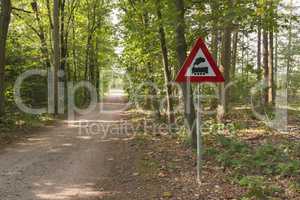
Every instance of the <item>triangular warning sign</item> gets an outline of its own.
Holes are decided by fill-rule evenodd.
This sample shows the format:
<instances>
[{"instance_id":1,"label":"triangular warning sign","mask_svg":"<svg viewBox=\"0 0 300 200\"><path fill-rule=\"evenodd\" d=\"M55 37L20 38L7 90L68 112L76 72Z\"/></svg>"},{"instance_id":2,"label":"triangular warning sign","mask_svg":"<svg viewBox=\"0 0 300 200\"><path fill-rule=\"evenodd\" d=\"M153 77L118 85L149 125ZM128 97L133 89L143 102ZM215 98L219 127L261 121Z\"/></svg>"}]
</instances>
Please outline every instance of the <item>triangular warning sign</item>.
<instances>
[{"instance_id":1,"label":"triangular warning sign","mask_svg":"<svg viewBox=\"0 0 300 200\"><path fill-rule=\"evenodd\" d=\"M189 82L187 81L194 82L224 82L224 79L213 58L204 42L201 38L199 38L193 48L190 54L184 64L177 77L176 82Z\"/></svg>"}]
</instances>

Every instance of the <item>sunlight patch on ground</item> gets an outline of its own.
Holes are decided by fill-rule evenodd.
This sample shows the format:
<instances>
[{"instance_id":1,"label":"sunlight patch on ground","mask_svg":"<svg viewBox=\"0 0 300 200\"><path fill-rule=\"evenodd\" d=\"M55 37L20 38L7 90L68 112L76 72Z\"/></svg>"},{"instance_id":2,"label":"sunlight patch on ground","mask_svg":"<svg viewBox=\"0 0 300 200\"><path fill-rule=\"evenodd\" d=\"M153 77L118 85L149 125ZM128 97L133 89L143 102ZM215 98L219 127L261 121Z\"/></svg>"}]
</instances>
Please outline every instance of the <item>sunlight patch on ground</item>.
<instances>
[{"instance_id":1,"label":"sunlight patch on ground","mask_svg":"<svg viewBox=\"0 0 300 200\"><path fill-rule=\"evenodd\" d=\"M34 141L32 142L39 141L37 142L41 141L45 141L50 139L47 137L44 138L29 138L26 140L30 141Z\"/></svg>"},{"instance_id":2,"label":"sunlight patch on ground","mask_svg":"<svg viewBox=\"0 0 300 200\"><path fill-rule=\"evenodd\" d=\"M63 188L61 187L56 189L60 190L61 191L54 192L50 192L36 191L35 193L36 197L40 199L51 200L70 200L75 198L84 200L87 199L98 199L103 198L106 196L108 196L113 194L116 192L111 192L97 191L91 187L77 187L76 186L72 187Z\"/></svg>"},{"instance_id":3,"label":"sunlight patch on ground","mask_svg":"<svg viewBox=\"0 0 300 200\"><path fill-rule=\"evenodd\" d=\"M62 151L64 149L58 148L52 148L54 149L50 149L50 150L46 152L51 153L58 153Z\"/></svg>"},{"instance_id":4,"label":"sunlight patch on ground","mask_svg":"<svg viewBox=\"0 0 300 200\"><path fill-rule=\"evenodd\" d=\"M110 123L108 124L113 123L119 123L124 121L117 120L119 121L113 120L70 120L66 122L71 124L74 123L74 124L78 123L82 124L97 123Z\"/></svg>"},{"instance_id":5,"label":"sunlight patch on ground","mask_svg":"<svg viewBox=\"0 0 300 200\"><path fill-rule=\"evenodd\" d=\"M75 138L77 138L83 140L89 140L94 139L90 136L79 136Z\"/></svg>"},{"instance_id":6,"label":"sunlight patch on ground","mask_svg":"<svg viewBox=\"0 0 300 200\"><path fill-rule=\"evenodd\" d=\"M108 96L115 97L121 97L125 95L124 90L122 89L111 89L108 94Z\"/></svg>"},{"instance_id":7,"label":"sunlight patch on ground","mask_svg":"<svg viewBox=\"0 0 300 200\"><path fill-rule=\"evenodd\" d=\"M245 135L252 134L258 134L262 135L266 133L267 131L264 129L260 129L250 128L252 129L248 129L240 130L239 133L242 134L247 134Z\"/></svg>"},{"instance_id":8,"label":"sunlight patch on ground","mask_svg":"<svg viewBox=\"0 0 300 200\"><path fill-rule=\"evenodd\" d=\"M64 143L66 144L62 144L62 146L66 147L70 147L74 145L70 143Z\"/></svg>"}]
</instances>

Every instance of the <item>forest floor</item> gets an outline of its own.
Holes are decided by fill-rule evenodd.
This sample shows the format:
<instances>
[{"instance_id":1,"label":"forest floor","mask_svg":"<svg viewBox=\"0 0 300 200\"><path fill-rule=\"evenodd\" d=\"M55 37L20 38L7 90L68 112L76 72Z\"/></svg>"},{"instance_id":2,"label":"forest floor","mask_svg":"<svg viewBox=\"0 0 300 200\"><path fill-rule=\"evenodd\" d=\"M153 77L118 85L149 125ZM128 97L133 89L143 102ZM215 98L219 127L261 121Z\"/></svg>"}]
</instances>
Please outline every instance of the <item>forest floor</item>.
<instances>
[{"instance_id":1,"label":"forest floor","mask_svg":"<svg viewBox=\"0 0 300 200\"><path fill-rule=\"evenodd\" d=\"M103 106L104 110L100 113L96 110L89 114L79 117L75 120L49 125L5 147L0 150L0 200L96 200L101 199L114 200L175 199L179 200L238 199L300 199L300 144L299 117L291 118L291 134L280 134L267 128L257 121L236 112L231 118L236 124L236 130L232 131L225 127L221 127L226 134L208 134L204 136L204 161L202 170L201 185L196 184L196 156L189 146L189 141L183 136L171 136L163 132L147 130L145 134L142 127L145 119L152 119L147 115L138 113L133 110L116 112L112 113L107 111L123 108L125 104L124 100L117 97L111 97L98 106ZM119 132L125 128L129 132ZM298 112L292 116L299 116ZM214 133L219 131L213 128Z\"/></svg>"}]
</instances>

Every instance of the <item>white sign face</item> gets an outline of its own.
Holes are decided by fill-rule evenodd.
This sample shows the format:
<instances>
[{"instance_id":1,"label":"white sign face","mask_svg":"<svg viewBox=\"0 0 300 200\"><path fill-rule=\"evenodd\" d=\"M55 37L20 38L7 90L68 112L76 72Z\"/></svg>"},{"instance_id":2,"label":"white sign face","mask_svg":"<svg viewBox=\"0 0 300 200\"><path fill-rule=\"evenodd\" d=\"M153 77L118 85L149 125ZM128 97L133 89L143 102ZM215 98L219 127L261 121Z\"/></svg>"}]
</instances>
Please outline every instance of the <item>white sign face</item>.
<instances>
[{"instance_id":1,"label":"white sign face","mask_svg":"<svg viewBox=\"0 0 300 200\"><path fill-rule=\"evenodd\" d=\"M181 83L185 83L189 82L194 83L201 83L210 82L221 83L225 81L224 76L223 78L222 74L213 58L205 44L203 39L199 38L195 44L185 62L179 72L176 79L176 82Z\"/></svg>"},{"instance_id":2,"label":"white sign face","mask_svg":"<svg viewBox=\"0 0 300 200\"><path fill-rule=\"evenodd\" d=\"M209 76L210 77L215 77L216 75L211 66L207 60L201 48L200 48L197 53L193 60L191 65L187 71L185 75L185 76L190 77L205 77Z\"/></svg>"}]
</instances>

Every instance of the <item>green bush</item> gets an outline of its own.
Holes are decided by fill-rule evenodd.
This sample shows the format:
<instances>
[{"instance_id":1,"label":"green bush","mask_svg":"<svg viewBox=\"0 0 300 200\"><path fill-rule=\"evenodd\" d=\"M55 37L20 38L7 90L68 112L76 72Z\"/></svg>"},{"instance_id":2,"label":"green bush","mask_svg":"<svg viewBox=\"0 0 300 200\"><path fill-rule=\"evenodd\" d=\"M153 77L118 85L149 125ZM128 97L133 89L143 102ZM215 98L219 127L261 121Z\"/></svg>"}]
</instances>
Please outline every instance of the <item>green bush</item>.
<instances>
[{"instance_id":1,"label":"green bush","mask_svg":"<svg viewBox=\"0 0 300 200\"><path fill-rule=\"evenodd\" d=\"M243 199L268 199L268 197L273 197L280 193L280 188L270 185L264 180L269 176L273 177L275 176L284 178L285 177L297 177L300 173L300 161L295 156L298 149L299 145L291 143L282 144L277 146L269 143L259 145L261 146L252 147L247 143L232 137L227 137L223 135L219 135L212 137L216 139L216 145L208 147L204 153L205 157L215 159L216 162L226 170L232 174L233 180L241 186L246 188L248 192ZM293 178L290 183L293 183L293 188L298 188L296 182Z\"/></svg>"},{"instance_id":2,"label":"green bush","mask_svg":"<svg viewBox=\"0 0 300 200\"><path fill-rule=\"evenodd\" d=\"M267 199L268 193L268 188L265 186L267 185L265 182L264 178L259 176L244 176L239 182L240 185L248 189L248 193L244 196L248 198L253 198L253 197L259 200L263 200Z\"/></svg>"},{"instance_id":3,"label":"green bush","mask_svg":"<svg viewBox=\"0 0 300 200\"><path fill-rule=\"evenodd\" d=\"M213 135L222 135L226 132L230 134L228 135L236 135L237 131L237 129L235 125L236 124L231 123L227 124L219 123L212 123L214 124L210 124L209 127L208 132Z\"/></svg>"},{"instance_id":4,"label":"green bush","mask_svg":"<svg viewBox=\"0 0 300 200\"><path fill-rule=\"evenodd\" d=\"M267 182L265 178L261 176L244 176L246 177L242 177L239 182L239 185L248 189L248 192L246 193L244 198L262 200L270 199L270 197L275 196L276 193L280 193L284 191L278 187L273 185L270 184L272 183Z\"/></svg>"},{"instance_id":5,"label":"green bush","mask_svg":"<svg viewBox=\"0 0 300 200\"><path fill-rule=\"evenodd\" d=\"M296 160L293 160L295 161L292 161L284 163L280 163L277 165L276 172L281 175L284 176L294 176L299 174L300 172L300 161Z\"/></svg>"}]
</instances>

